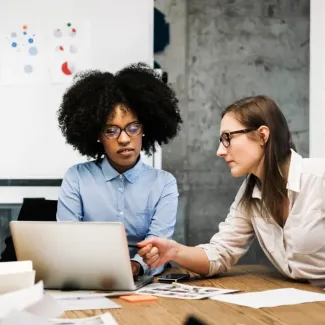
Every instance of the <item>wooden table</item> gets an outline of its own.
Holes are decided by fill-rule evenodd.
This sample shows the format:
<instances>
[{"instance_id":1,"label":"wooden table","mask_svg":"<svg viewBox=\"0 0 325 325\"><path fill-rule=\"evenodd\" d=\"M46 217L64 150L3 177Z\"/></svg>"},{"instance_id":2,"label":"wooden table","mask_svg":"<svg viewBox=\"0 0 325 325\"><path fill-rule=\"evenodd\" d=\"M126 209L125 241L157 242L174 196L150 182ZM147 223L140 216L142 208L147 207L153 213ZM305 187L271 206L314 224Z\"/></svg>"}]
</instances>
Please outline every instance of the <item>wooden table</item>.
<instances>
[{"instance_id":1,"label":"wooden table","mask_svg":"<svg viewBox=\"0 0 325 325\"><path fill-rule=\"evenodd\" d=\"M183 324L189 315L194 315L199 319L209 324L213 324L228 325L226 324L239 325L267 324L274 325L312 325L325 324L325 302L319 302L270 308L255 309L207 299L203 300L184 300L159 297L158 302L140 303L129 303L115 298L111 299L123 307L119 309L105 310L71 311L65 313L66 318L74 318L94 316L105 312L110 311L120 325L135 324L139 324L143 325L150 324L158 325L177 324ZM307 284L295 282L281 276L278 272L262 266L235 266L230 273L211 279L193 278L187 284L203 286L213 286L223 288L236 289L246 292L259 291L288 287L324 293L324 291ZM170 270L166 273L175 272L175 270Z\"/></svg>"}]
</instances>

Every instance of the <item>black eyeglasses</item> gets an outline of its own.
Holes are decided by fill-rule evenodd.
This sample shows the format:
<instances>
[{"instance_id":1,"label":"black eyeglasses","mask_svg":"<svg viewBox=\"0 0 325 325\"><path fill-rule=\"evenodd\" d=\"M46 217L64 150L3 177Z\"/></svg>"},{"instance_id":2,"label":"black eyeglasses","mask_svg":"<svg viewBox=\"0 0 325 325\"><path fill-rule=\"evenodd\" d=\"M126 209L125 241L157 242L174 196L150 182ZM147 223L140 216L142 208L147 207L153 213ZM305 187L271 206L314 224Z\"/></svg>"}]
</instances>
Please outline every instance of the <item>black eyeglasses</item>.
<instances>
[{"instance_id":1,"label":"black eyeglasses","mask_svg":"<svg viewBox=\"0 0 325 325\"><path fill-rule=\"evenodd\" d=\"M115 125L107 125L103 127L102 131L104 135L107 139L117 139L120 135L122 131L126 131L124 132L130 137L134 137L138 136L141 132L143 128L142 124L139 122L133 122L127 125L123 129Z\"/></svg>"},{"instance_id":2,"label":"black eyeglasses","mask_svg":"<svg viewBox=\"0 0 325 325\"><path fill-rule=\"evenodd\" d=\"M254 129L250 128L248 129L244 129L228 132L223 132L220 137L219 139L222 143L227 149L230 146L231 142L231 138L230 136L234 134L242 134L257 130L258 129Z\"/></svg>"}]
</instances>

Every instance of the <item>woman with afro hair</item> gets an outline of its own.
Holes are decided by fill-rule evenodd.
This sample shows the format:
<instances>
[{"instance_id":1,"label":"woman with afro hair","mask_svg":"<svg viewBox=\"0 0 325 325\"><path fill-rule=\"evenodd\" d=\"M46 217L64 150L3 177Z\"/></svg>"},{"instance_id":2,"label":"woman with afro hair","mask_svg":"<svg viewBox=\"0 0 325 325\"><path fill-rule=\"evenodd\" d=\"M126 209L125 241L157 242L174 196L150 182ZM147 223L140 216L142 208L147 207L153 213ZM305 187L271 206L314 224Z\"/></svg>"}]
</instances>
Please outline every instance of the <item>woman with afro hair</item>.
<instances>
[{"instance_id":1,"label":"woman with afro hair","mask_svg":"<svg viewBox=\"0 0 325 325\"><path fill-rule=\"evenodd\" d=\"M154 153L156 145L166 144L177 135L182 121L178 107L178 101L173 90L166 84L162 82L158 74L145 64L139 63L128 66L114 74L108 72L90 71L78 75L69 89L65 93L58 114L59 125L67 143L71 145L83 155L94 160L75 165L68 170L64 177L58 201L57 221L70 221L123 222L126 231L129 247L134 247L137 242L152 237L172 237L176 220L178 197L178 191L175 178L170 173L147 165L141 161L140 150L150 155ZM137 253L137 248L130 248L132 270L134 275L149 274L158 274L163 270L163 266L151 271Z\"/></svg>"}]
</instances>

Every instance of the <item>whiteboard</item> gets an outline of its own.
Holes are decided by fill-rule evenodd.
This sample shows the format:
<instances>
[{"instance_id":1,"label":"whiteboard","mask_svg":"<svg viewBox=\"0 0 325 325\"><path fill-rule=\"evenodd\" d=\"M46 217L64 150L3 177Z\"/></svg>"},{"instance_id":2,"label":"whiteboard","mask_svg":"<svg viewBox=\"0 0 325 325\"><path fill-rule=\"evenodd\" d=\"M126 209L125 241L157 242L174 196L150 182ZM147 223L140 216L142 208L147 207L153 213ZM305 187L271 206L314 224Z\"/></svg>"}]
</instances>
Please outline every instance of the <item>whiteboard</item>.
<instances>
[{"instance_id":1,"label":"whiteboard","mask_svg":"<svg viewBox=\"0 0 325 325\"><path fill-rule=\"evenodd\" d=\"M325 37L324 33L325 25L325 0L312 0L310 3L310 95L309 118L309 152L310 157L325 157L325 146L324 142L325 136L325 129L324 125L325 121L325 63L324 59L325 57Z\"/></svg>"},{"instance_id":2,"label":"whiteboard","mask_svg":"<svg viewBox=\"0 0 325 325\"><path fill-rule=\"evenodd\" d=\"M49 71L52 65L51 57L52 35L53 27L70 22L77 25L83 32L82 47L83 51L76 69L97 69L114 72L128 64L140 61L153 65L153 0L58 0L54 1L34 0L0 0L0 58L1 63L0 72L3 76L0 87L0 136L1 142L0 179L61 179L69 167L86 159L78 154L71 146L67 145L58 127L57 113L63 93L70 83L66 82L55 82ZM8 39L15 28L19 30L25 23L34 34L38 44L38 62L34 63L35 69L34 79L8 81L6 62L10 62ZM0 188L0 202L17 202L19 197L30 196L52 197L57 195L58 188ZM160 166L160 151L157 157L142 156L145 163Z\"/></svg>"}]
</instances>

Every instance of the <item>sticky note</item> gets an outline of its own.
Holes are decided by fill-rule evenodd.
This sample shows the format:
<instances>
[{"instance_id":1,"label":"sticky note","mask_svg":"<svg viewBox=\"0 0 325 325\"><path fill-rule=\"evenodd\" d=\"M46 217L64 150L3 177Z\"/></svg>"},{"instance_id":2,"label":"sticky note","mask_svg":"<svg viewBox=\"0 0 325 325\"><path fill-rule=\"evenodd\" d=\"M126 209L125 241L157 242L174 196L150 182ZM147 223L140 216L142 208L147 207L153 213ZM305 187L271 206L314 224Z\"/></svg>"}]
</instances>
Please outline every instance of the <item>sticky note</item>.
<instances>
[{"instance_id":1,"label":"sticky note","mask_svg":"<svg viewBox=\"0 0 325 325\"><path fill-rule=\"evenodd\" d=\"M120 299L125 301L132 302L153 302L158 300L159 299L155 296L147 295L127 295L129 296L124 296L120 297Z\"/></svg>"}]
</instances>

